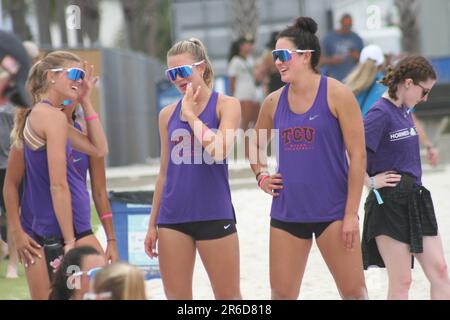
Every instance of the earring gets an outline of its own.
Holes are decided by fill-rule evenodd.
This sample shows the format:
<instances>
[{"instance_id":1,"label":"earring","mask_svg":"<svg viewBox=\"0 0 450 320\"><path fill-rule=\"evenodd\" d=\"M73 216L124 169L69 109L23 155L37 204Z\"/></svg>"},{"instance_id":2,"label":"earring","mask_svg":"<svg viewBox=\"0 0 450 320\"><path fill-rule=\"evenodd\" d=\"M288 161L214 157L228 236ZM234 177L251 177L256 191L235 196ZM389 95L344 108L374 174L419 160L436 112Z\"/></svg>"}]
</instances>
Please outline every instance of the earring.
<instances>
[{"instance_id":1,"label":"earring","mask_svg":"<svg viewBox=\"0 0 450 320\"><path fill-rule=\"evenodd\" d=\"M51 83L54 84L55 82L55 80L51 80Z\"/></svg>"}]
</instances>

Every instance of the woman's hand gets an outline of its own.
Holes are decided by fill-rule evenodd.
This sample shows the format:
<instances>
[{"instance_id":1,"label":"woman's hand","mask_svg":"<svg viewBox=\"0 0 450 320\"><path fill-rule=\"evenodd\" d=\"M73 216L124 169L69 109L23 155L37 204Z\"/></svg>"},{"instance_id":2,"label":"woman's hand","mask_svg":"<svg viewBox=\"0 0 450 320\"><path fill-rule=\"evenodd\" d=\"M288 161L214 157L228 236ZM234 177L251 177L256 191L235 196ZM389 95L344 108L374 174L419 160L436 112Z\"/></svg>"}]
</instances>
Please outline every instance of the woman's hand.
<instances>
[{"instance_id":1,"label":"woman's hand","mask_svg":"<svg viewBox=\"0 0 450 320\"><path fill-rule=\"evenodd\" d=\"M272 175L262 175L258 180L258 184L261 189L265 192L275 197L279 196L279 193L275 192L277 190L281 190L283 187L282 182L283 184L282 175L279 173Z\"/></svg>"},{"instance_id":2,"label":"woman's hand","mask_svg":"<svg viewBox=\"0 0 450 320\"><path fill-rule=\"evenodd\" d=\"M147 255L151 258L157 257L158 255L157 250L156 252L156 247L158 236L158 234L156 226L149 226L149 228L146 236L144 246L145 244L145 251Z\"/></svg>"},{"instance_id":3,"label":"woman's hand","mask_svg":"<svg viewBox=\"0 0 450 320\"><path fill-rule=\"evenodd\" d=\"M25 232L21 230L14 232L14 240L19 257L19 261L23 264L26 269L30 265L34 265L36 257L40 259L42 258L40 252L41 246L34 240Z\"/></svg>"},{"instance_id":4,"label":"woman's hand","mask_svg":"<svg viewBox=\"0 0 450 320\"><path fill-rule=\"evenodd\" d=\"M107 245L105 253L107 263L108 262L113 263L118 261L119 260L119 256L117 247L117 243L115 239L110 239L108 240L107 241Z\"/></svg>"},{"instance_id":5,"label":"woman's hand","mask_svg":"<svg viewBox=\"0 0 450 320\"><path fill-rule=\"evenodd\" d=\"M75 248L75 241L71 241L64 245L64 254L65 256L68 252L69 251L74 248Z\"/></svg>"},{"instance_id":6,"label":"woman's hand","mask_svg":"<svg viewBox=\"0 0 450 320\"><path fill-rule=\"evenodd\" d=\"M182 102L181 111L183 116L188 117L194 115L194 107L197 103L197 99L200 93L201 88L200 86L194 91L193 86L192 88L192 83L188 83L186 91L185 94L182 100Z\"/></svg>"},{"instance_id":7,"label":"woman's hand","mask_svg":"<svg viewBox=\"0 0 450 320\"><path fill-rule=\"evenodd\" d=\"M401 179L401 175L394 171L387 171L378 174L373 177L374 181L374 186L372 186L376 189L379 189L385 187L394 187L399 183ZM371 187L370 184L369 187Z\"/></svg>"},{"instance_id":8,"label":"woman's hand","mask_svg":"<svg viewBox=\"0 0 450 320\"><path fill-rule=\"evenodd\" d=\"M357 243L359 232L359 222L358 215L354 214L345 214L343 222L342 231L342 238L344 246L347 250L352 251L354 248L356 241Z\"/></svg>"},{"instance_id":9,"label":"woman's hand","mask_svg":"<svg viewBox=\"0 0 450 320\"><path fill-rule=\"evenodd\" d=\"M84 62L85 77L81 82L81 87L79 88L78 95L78 100L83 107L87 102L89 102L91 92L99 78L100 77L93 77L94 70L94 66L92 65L88 65L87 61Z\"/></svg>"},{"instance_id":10,"label":"woman's hand","mask_svg":"<svg viewBox=\"0 0 450 320\"><path fill-rule=\"evenodd\" d=\"M427 148L427 157L428 163L432 166L436 166L438 162L438 158L439 152L435 147L430 146L428 147Z\"/></svg>"}]
</instances>

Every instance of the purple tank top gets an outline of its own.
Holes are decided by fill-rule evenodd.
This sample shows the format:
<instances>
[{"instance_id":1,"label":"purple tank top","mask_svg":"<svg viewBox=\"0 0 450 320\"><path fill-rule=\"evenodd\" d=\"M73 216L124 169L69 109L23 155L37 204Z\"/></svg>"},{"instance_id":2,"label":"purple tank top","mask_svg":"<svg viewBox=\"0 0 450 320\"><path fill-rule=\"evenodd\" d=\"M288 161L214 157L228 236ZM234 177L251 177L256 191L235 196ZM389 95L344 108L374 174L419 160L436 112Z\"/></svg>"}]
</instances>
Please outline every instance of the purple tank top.
<instances>
[{"instance_id":1,"label":"purple tank top","mask_svg":"<svg viewBox=\"0 0 450 320\"><path fill-rule=\"evenodd\" d=\"M33 214L30 207L28 203L28 199L32 191L30 187L29 189L25 177L24 182L24 191L22 195L20 206L21 213L20 218L21 224L24 231L32 237L32 232ZM82 177L85 183L89 164L88 156L86 154L73 149L72 151L73 157L73 162L75 167L79 173ZM75 121L74 125L77 129L81 131L81 126Z\"/></svg>"},{"instance_id":2,"label":"purple tank top","mask_svg":"<svg viewBox=\"0 0 450 320\"><path fill-rule=\"evenodd\" d=\"M87 173L89 166L89 157L86 153L80 152L72 148L73 163L86 184L87 178ZM76 122L74 122L74 127L78 129L82 133L82 129L80 124Z\"/></svg>"},{"instance_id":3,"label":"purple tank top","mask_svg":"<svg viewBox=\"0 0 450 320\"><path fill-rule=\"evenodd\" d=\"M30 192L31 192L30 188L26 187L29 185L26 182L26 171L25 173L25 177L23 180L23 191L22 196L20 202L20 220L22 228L28 235L33 236L32 228L33 218L33 214L30 207L29 206L28 202L28 197L30 197Z\"/></svg>"},{"instance_id":4,"label":"purple tank top","mask_svg":"<svg viewBox=\"0 0 450 320\"><path fill-rule=\"evenodd\" d=\"M228 163L210 163L213 161L204 150L198 140L194 137L193 132L188 123L180 119L181 99L168 122L168 139L169 159L167 169L166 180L164 185L158 219L158 224L170 224L201 221L235 219L228 179ZM216 112L218 93L213 92L204 110L198 117L211 129L217 129L219 125ZM179 163L178 156L183 157L187 163ZM179 147L184 145L190 146L181 151Z\"/></svg>"},{"instance_id":5,"label":"purple tank top","mask_svg":"<svg viewBox=\"0 0 450 320\"><path fill-rule=\"evenodd\" d=\"M47 156L47 152L46 148L35 150L30 149L24 142L24 153L26 173L25 178L26 190L26 205L33 209L33 218L32 229L35 234L45 237L50 236L62 237L58 222L53 207L50 189L50 181ZM67 179L71 194L71 198L74 230L78 234L91 229L90 216L90 200L86 185L82 177L73 164L72 150L69 139L66 145Z\"/></svg>"},{"instance_id":6,"label":"purple tank top","mask_svg":"<svg viewBox=\"0 0 450 320\"><path fill-rule=\"evenodd\" d=\"M297 114L292 111L288 102L288 96L289 84L283 88L274 117L274 128L279 130L277 159L278 167L277 172L282 174L283 182L283 187L278 197L273 198L271 212L271 218L287 222L324 222L343 219L347 196L348 163L346 159L345 148L340 126L337 120L330 111L327 101L327 77L322 76L315 100L309 110L303 114Z\"/></svg>"}]
</instances>

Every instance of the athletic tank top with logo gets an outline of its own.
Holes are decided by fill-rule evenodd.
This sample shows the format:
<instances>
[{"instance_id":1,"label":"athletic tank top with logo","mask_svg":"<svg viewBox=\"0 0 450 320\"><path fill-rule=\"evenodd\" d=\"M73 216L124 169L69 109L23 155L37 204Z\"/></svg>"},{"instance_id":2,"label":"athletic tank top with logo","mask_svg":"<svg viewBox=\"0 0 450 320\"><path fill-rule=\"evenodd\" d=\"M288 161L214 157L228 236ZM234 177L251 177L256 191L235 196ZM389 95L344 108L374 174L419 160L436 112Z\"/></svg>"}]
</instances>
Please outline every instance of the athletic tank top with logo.
<instances>
[{"instance_id":1,"label":"athletic tank top with logo","mask_svg":"<svg viewBox=\"0 0 450 320\"><path fill-rule=\"evenodd\" d=\"M343 219L347 196L348 164L346 158L345 147L339 123L330 111L327 99L327 77L322 76L316 97L311 107L303 114L294 113L291 109L288 102L288 96L289 84L283 88L274 117L274 128L279 130L277 160L278 167L276 171L282 175L283 183L283 189L279 191L279 196L273 198L271 210L271 218L287 222L325 222Z\"/></svg>"},{"instance_id":2,"label":"athletic tank top with logo","mask_svg":"<svg viewBox=\"0 0 450 320\"><path fill-rule=\"evenodd\" d=\"M46 147L42 148L33 151L24 141L25 177L25 191L26 207L32 208L33 218L32 229L35 234L42 237L54 236L62 238L62 236L58 222L54 211L50 188L50 180ZM77 234L87 231L91 229L90 216L90 199L85 182L73 163L72 150L69 139L66 144L67 178L71 194L72 212L74 229Z\"/></svg>"},{"instance_id":3,"label":"athletic tank top with logo","mask_svg":"<svg viewBox=\"0 0 450 320\"><path fill-rule=\"evenodd\" d=\"M28 186L26 182L26 171L25 176L23 182L23 191L22 196L20 204L20 209L21 213L20 218L21 224L24 231L32 237L32 232L33 214L31 209L28 203L28 198L32 191ZM74 166L81 175L86 184L86 178L87 172L89 165L88 155L79 151L72 149ZM81 131L81 126L75 121L74 125L77 129Z\"/></svg>"}]
</instances>

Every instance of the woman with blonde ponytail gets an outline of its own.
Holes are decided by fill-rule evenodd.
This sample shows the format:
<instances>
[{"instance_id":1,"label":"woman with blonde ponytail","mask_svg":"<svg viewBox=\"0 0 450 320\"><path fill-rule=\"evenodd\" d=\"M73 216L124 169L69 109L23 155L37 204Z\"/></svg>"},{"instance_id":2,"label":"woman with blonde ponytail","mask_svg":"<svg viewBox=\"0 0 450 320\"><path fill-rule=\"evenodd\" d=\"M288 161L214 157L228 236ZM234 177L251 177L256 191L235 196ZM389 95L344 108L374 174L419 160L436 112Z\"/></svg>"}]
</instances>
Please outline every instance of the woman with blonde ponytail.
<instances>
[{"instance_id":1,"label":"woman with blonde ponytail","mask_svg":"<svg viewBox=\"0 0 450 320\"><path fill-rule=\"evenodd\" d=\"M159 114L159 127L161 139L161 166L155 189L149 226L145 242L146 253L152 258L159 255L160 270L167 299L192 299L192 280L197 249L209 276L216 299L241 299L239 276L239 247L228 179L228 169L226 158L233 145L235 132L240 123L240 105L237 99L217 93L212 89L213 71L204 46L198 39L189 39L175 44L167 54L168 67L166 75L183 95L181 100L164 108ZM158 253L155 252L158 241Z\"/></svg>"},{"instance_id":2,"label":"woman with blonde ponytail","mask_svg":"<svg viewBox=\"0 0 450 320\"><path fill-rule=\"evenodd\" d=\"M115 263L105 267L96 274L91 285L93 289L93 294L88 294L87 297L92 296L93 299L130 300L146 300L145 284L143 272L136 267L126 263Z\"/></svg>"},{"instance_id":3,"label":"woman with blonde ponytail","mask_svg":"<svg viewBox=\"0 0 450 320\"><path fill-rule=\"evenodd\" d=\"M41 275L46 268L50 277L57 265L43 250L44 244L60 244L66 252L76 245L86 244L101 249L100 245L92 233L90 222L90 200L85 184L73 161L72 150L75 149L96 157L105 155L107 151L106 139L97 116L89 100L89 95L97 79L92 77L93 65L87 72L82 69L81 60L74 54L62 51L57 51L49 54L35 64L31 69L28 80L28 87L33 99L34 105L29 113L19 114L17 118L16 127L13 132L15 150L9 165L22 170L8 170L12 187L6 191L10 196L10 205L14 212L19 210L17 187L25 170L24 189L21 204L22 213L19 221L18 214L14 214L13 225L16 230L23 226L27 235L22 237L23 242L22 250L19 254L26 268L30 267L42 276L38 286L29 281L32 298L43 298L48 294L49 278ZM68 125L66 116L59 110L66 99L79 102L82 106L86 117L88 136ZM85 70L88 64L84 62ZM33 294L35 288L37 293Z\"/></svg>"}]
</instances>

